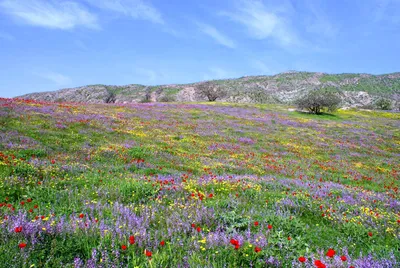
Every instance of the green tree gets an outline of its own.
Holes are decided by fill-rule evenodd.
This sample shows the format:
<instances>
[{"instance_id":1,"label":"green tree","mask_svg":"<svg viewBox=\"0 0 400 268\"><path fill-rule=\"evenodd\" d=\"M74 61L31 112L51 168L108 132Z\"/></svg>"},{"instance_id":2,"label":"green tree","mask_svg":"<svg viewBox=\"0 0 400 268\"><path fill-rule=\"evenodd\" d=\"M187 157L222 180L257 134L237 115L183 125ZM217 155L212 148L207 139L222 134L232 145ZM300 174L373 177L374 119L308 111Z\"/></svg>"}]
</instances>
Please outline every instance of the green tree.
<instances>
[{"instance_id":1,"label":"green tree","mask_svg":"<svg viewBox=\"0 0 400 268\"><path fill-rule=\"evenodd\" d=\"M335 111L341 103L341 99L336 93L325 90L320 89L311 91L304 96L296 100L295 103L299 109L305 109L312 113L317 114L321 114L324 109L330 112Z\"/></svg>"}]
</instances>

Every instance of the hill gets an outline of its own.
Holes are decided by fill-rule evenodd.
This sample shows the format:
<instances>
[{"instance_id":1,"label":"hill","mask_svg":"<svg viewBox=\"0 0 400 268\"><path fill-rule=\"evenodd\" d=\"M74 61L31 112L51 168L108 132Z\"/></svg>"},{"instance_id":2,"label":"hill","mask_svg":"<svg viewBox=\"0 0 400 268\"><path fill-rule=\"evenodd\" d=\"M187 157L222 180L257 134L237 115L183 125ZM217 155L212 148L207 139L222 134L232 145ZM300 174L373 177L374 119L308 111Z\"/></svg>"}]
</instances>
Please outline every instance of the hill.
<instances>
[{"instance_id":1,"label":"hill","mask_svg":"<svg viewBox=\"0 0 400 268\"><path fill-rule=\"evenodd\" d=\"M219 86L228 92L225 98L218 100L235 103L288 103L314 89L322 87L338 91L342 99L342 106L351 107L372 108L373 103L380 98L386 98L392 100L393 107L400 110L400 73L396 73L380 75L362 74L330 74L314 72L288 72L270 76L248 76L235 79L214 80L210 82ZM32 93L21 96L20 98L57 102L74 102L103 103L110 92L116 94L116 103L134 103L146 101L153 102L167 102L171 101L184 102L201 101L206 99L199 96L197 86L203 82L198 83L151 86L133 84L124 86L96 85L91 85L74 88L69 88L51 92Z\"/></svg>"}]
</instances>

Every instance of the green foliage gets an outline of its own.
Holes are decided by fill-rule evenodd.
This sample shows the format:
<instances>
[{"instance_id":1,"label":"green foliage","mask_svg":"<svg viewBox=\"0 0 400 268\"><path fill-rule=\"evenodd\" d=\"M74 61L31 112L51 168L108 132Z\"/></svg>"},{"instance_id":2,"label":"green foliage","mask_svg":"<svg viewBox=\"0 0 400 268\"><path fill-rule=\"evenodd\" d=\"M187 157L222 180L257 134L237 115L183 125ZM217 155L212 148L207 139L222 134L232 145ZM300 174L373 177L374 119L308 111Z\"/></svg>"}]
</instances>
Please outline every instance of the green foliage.
<instances>
[{"instance_id":1,"label":"green foliage","mask_svg":"<svg viewBox=\"0 0 400 268\"><path fill-rule=\"evenodd\" d=\"M325 109L330 112L335 111L339 105L341 101L340 97L337 94L323 90L310 91L310 92L304 96L296 100L295 103L299 109L307 109L311 113L317 114L321 114L321 110Z\"/></svg>"},{"instance_id":2,"label":"green foliage","mask_svg":"<svg viewBox=\"0 0 400 268\"><path fill-rule=\"evenodd\" d=\"M45 157L47 156L47 152L45 150L41 149L26 149L24 150L20 150L14 155L18 158L22 158L26 160L32 158L30 157L35 157L40 158Z\"/></svg>"},{"instance_id":3,"label":"green foliage","mask_svg":"<svg viewBox=\"0 0 400 268\"><path fill-rule=\"evenodd\" d=\"M140 147L136 146L129 149L128 152L129 156L135 159L144 159L149 155L149 151L148 149L144 147Z\"/></svg>"},{"instance_id":4,"label":"green foliage","mask_svg":"<svg viewBox=\"0 0 400 268\"><path fill-rule=\"evenodd\" d=\"M378 109L383 110L388 110L392 109L392 104L390 100L382 98L378 99L375 103L375 105Z\"/></svg>"},{"instance_id":5,"label":"green foliage","mask_svg":"<svg viewBox=\"0 0 400 268\"><path fill-rule=\"evenodd\" d=\"M201 97L206 98L211 102L224 97L227 95L227 91L222 87L209 81L208 82L204 82L198 85L197 86L196 90Z\"/></svg>"},{"instance_id":6,"label":"green foliage","mask_svg":"<svg viewBox=\"0 0 400 268\"><path fill-rule=\"evenodd\" d=\"M161 97L157 100L160 102L175 102L176 100L175 96L171 95L165 95Z\"/></svg>"}]
</instances>

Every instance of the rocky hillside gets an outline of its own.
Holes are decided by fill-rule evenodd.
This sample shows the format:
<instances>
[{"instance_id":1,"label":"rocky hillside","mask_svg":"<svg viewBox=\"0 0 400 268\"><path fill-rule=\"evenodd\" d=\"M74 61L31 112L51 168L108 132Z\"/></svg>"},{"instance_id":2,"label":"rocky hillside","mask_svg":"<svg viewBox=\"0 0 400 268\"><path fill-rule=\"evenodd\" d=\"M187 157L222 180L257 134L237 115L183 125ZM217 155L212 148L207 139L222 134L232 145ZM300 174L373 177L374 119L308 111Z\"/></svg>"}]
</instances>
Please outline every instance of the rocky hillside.
<instances>
[{"instance_id":1,"label":"rocky hillside","mask_svg":"<svg viewBox=\"0 0 400 268\"><path fill-rule=\"evenodd\" d=\"M341 95L344 107L353 107L372 108L375 101L380 98L391 99L393 108L400 109L400 73L396 73L380 75L360 74L331 74L312 72L287 72L271 76L249 76L236 79L215 80L210 81L228 92L227 96L217 101L256 103L289 103L311 90L319 88L328 88L336 91ZM103 103L110 93L115 94L115 103L146 102L159 102L176 101L181 102L202 101L206 100L198 94L197 86L203 82L199 83L150 86L138 85L134 84L123 86L91 85L74 88L69 88L51 92L34 93L20 96L20 98L60 102L76 102Z\"/></svg>"}]
</instances>

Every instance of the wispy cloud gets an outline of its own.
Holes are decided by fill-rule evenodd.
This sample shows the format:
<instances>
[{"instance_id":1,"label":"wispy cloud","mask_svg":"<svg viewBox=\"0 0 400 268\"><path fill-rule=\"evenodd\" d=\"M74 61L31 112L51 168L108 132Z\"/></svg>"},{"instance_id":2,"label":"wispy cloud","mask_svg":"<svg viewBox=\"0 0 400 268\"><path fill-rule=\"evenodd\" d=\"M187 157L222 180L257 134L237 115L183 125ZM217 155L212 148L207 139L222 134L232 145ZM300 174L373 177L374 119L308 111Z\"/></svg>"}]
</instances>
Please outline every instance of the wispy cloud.
<instances>
[{"instance_id":1,"label":"wispy cloud","mask_svg":"<svg viewBox=\"0 0 400 268\"><path fill-rule=\"evenodd\" d=\"M246 1L242 0L237 3L235 11L221 12L220 14L229 18L243 25L247 28L250 35L251 36L256 39L271 39L275 41L280 45L285 46L299 45L300 41L290 25L290 18L284 14L289 12L290 6L282 5L278 5L273 8L267 8L261 1L255 0L250 0Z\"/></svg>"},{"instance_id":2,"label":"wispy cloud","mask_svg":"<svg viewBox=\"0 0 400 268\"><path fill-rule=\"evenodd\" d=\"M229 48L235 48L236 46L233 40L219 32L217 29L210 25L202 23L197 23L198 26L201 31L207 35L211 37L219 44Z\"/></svg>"},{"instance_id":3,"label":"wispy cloud","mask_svg":"<svg viewBox=\"0 0 400 268\"><path fill-rule=\"evenodd\" d=\"M33 74L40 77L53 82L59 86L63 86L68 84L71 83L71 79L67 76L63 75L62 74L50 71L46 71L42 72L34 72Z\"/></svg>"},{"instance_id":4,"label":"wispy cloud","mask_svg":"<svg viewBox=\"0 0 400 268\"><path fill-rule=\"evenodd\" d=\"M32 25L55 29L69 30L79 26L95 29L99 28L97 17L96 15L90 12L81 5L75 2L67 1L62 2L56 1L30 0L20 0L16 1L10 0L0 0L0 6L4 12L10 15L19 21Z\"/></svg>"},{"instance_id":5,"label":"wispy cloud","mask_svg":"<svg viewBox=\"0 0 400 268\"><path fill-rule=\"evenodd\" d=\"M5 32L0 32L0 39L2 39L6 40L11 41L15 39L15 37Z\"/></svg>"},{"instance_id":6,"label":"wispy cloud","mask_svg":"<svg viewBox=\"0 0 400 268\"><path fill-rule=\"evenodd\" d=\"M153 22L153 23L164 24L164 21L161 14L150 2L142 0L85 0L90 4L104 10L112 11L117 13L137 19L147 20Z\"/></svg>"},{"instance_id":7,"label":"wispy cloud","mask_svg":"<svg viewBox=\"0 0 400 268\"><path fill-rule=\"evenodd\" d=\"M317 1L306 0L305 3L307 9L312 15L307 18L306 27L306 31L317 34L319 36L326 36L324 37L332 38L336 36L338 32L338 27L330 21L324 10Z\"/></svg>"}]
</instances>

